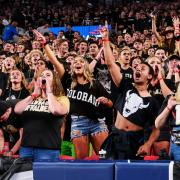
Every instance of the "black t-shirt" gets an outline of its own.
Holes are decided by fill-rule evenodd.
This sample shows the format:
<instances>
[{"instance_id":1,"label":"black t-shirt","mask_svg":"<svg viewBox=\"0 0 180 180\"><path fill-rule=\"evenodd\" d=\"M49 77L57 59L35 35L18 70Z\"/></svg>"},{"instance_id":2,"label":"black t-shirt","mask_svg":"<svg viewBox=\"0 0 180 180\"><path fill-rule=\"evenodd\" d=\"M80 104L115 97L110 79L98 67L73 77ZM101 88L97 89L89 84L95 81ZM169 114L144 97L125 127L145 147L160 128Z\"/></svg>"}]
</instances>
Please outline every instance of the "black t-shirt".
<instances>
[{"instance_id":1,"label":"black t-shirt","mask_svg":"<svg viewBox=\"0 0 180 180\"><path fill-rule=\"evenodd\" d=\"M108 70L108 69L107 65L104 65L102 64L98 61L95 67L94 71L94 75L95 79L99 81L103 86L105 88L107 92L111 94L111 82L112 82L110 74Z\"/></svg>"},{"instance_id":2,"label":"black t-shirt","mask_svg":"<svg viewBox=\"0 0 180 180\"><path fill-rule=\"evenodd\" d=\"M163 101L164 101L164 97L161 90L160 83L158 83L154 86L151 85L153 84L149 84L148 89L151 94L157 99L160 105L162 105ZM173 82L171 81L173 80L168 79L164 79L164 81L167 86L170 90L174 92L176 89L176 88Z\"/></svg>"},{"instance_id":3,"label":"black t-shirt","mask_svg":"<svg viewBox=\"0 0 180 180\"><path fill-rule=\"evenodd\" d=\"M104 118L103 107L105 106L101 104L100 105L97 101L96 103L97 98L101 97L102 96L109 98L110 98L110 96L100 83L98 81L94 80L92 85L89 83L83 85L81 84L77 84L77 86L73 89L67 89L67 97L69 97L70 101L70 112L71 114L80 115L86 116L93 120L97 120L99 118Z\"/></svg>"},{"instance_id":4,"label":"black t-shirt","mask_svg":"<svg viewBox=\"0 0 180 180\"><path fill-rule=\"evenodd\" d=\"M24 74L27 82L29 83L33 80L34 76L35 70L31 69L29 69L25 71Z\"/></svg>"},{"instance_id":5,"label":"black t-shirt","mask_svg":"<svg viewBox=\"0 0 180 180\"><path fill-rule=\"evenodd\" d=\"M133 83L133 72L132 68L129 67L128 69L122 69L120 64L118 63L120 62L116 62L116 64L120 67L120 71L122 75L124 80L128 81L129 83ZM112 80L111 85L111 89L113 102L115 102L119 94L119 91L114 82Z\"/></svg>"},{"instance_id":6,"label":"black t-shirt","mask_svg":"<svg viewBox=\"0 0 180 180\"><path fill-rule=\"evenodd\" d=\"M141 97L138 92L136 88L132 85L134 84L128 82L127 80L123 79L120 84L119 89L119 96L115 104L115 106L117 110L122 116L126 118L131 122L139 126L144 127L151 125L151 126L154 125L154 121L157 115L159 109L159 105L155 98L151 96L147 97Z\"/></svg>"},{"instance_id":7,"label":"black t-shirt","mask_svg":"<svg viewBox=\"0 0 180 180\"><path fill-rule=\"evenodd\" d=\"M116 64L120 67L120 71L123 77L123 79L127 79L128 81L133 82L133 71L131 67L127 68L129 69L124 69L122 68L120 63L117 61Z\"/></svg>"},{"instance_id":8,"label":"black t-shirt","mask_svg":"<svg viewBox=\"0 0 180 180\"><path fill-rule=\"evenodd\" d=\"M4 100L11 100L18 99L22 99L26 98L30 94L28 90L23 87L21 90L15 91L11 88L10 89L6 89L2 98Z\"/></svg>"},{"instance_id":9,"label":"black t-shirt","mask_svg":"<svg viewBox=\"0 0 180 180\"><path fill-rule=\"evenodd\" d=\"M121 67L121 72L123 76L124 79L129 79L131 83L132 81L133 83L133 70L130 68L126 69L122 69Z\"/></svg>"},{"instance_id":10,"label":"black t-shirt","mask_svg":"<svg viewBox=\"0 0 180 180\"><path fill-rule=\"evenodd\" d=\"M19 135L19 130L22 126L21 120L20 117L13 112L12 112L10 116L9 117L6 122L0 123L0 127L1 125L3 130L5 141L8 142L9 142L9 147L10 149L15 145L18 140L20 136Z\"/></svg>"},{"instance_id":11,"label":"black t-shirt","mask_svg":"<svg viewBox=\"0 0 180 180\"><path fill-rule=\"evenodd\" d=\"M9 117L6 121L2 122L0 122L0 128L4 129L3 130L4 136L6 142L9 142L9 148L11 149L15 144L19 138L19 130L22 126L21 120L20 116L14 113L14 108L16 104L19 100L13 100L11 101L7 101L5 102L9 105L8 106L12 108L12 111Z\"/></svg>"},{"instance_id":12,"label":"black t-shirt","mask_svg":"<svg viewBox=\"0 0 180 180\"><path fill-rule=\"evenodd\" d=\"M29 147L47 148L50 149L59 149L60 147L60 139L61 141L60 132L60 128L63 117L53 115L49 110L48 100L46 100L38 98L28 105L22 114L23 133L22 142L22 146Z\"/></svg>"}]
</instances>

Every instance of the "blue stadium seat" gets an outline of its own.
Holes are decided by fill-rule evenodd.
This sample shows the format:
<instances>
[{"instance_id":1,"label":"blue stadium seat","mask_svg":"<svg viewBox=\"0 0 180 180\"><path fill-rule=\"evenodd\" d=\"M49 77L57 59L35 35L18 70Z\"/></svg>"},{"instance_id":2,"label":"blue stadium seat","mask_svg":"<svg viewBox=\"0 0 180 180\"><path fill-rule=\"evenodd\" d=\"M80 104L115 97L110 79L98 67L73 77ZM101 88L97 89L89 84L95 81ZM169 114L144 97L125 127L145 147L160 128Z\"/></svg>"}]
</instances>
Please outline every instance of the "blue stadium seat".
<instances>
[{"instance_id":1,"label":"blue stadium seat","mask_svg":"<svg viewBox=\"0 0 180 180\"><path fill-rule=\"evenodd\" d=\"M37 180L113 180L114 174L114 163L88 162L90 163L78 162L57 162L51 163L47 162L36 162L38 163L34 163L33 167L34 179Z\"/></svg>"},{"instance_id":2,"label":"blue stadium seat","mask_svg":"<svg viewBox=\"0 0 180 180\"><path fill-rule=\"evenodd\" d=\"M145 163L139 162L133 162L129 163L121 162L117 162L115 165L115 180L132 180L130 179L137 180L168 180L169 175L168 174L169 163L155 163L143 162Z\"/></svg>"}]
</instances>

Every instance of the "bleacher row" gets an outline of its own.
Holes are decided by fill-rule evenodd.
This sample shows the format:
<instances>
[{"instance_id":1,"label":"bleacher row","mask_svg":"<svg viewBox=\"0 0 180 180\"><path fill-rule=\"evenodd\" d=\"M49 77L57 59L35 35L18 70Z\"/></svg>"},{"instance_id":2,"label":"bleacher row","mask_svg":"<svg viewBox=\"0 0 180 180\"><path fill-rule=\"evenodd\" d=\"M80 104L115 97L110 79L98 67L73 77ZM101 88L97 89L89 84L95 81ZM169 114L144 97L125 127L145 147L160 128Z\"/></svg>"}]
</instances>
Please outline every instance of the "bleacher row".
<instances>
[{"instance_id":1,"label":"bleacher row","mask_svg":"<svg viewBox=\"0 0 180 180\"><path fill-rule=\"evenodd\" d=\"M26 176L26 180L30 180L30 176L32 176L33 174L34 180L133 180L173 180L173 162L165 161L105 161L71 161L49 162L37 162L33 164L33 173L28 171L28 176L23 175L24 179ZM21 178L16 175L16 178L12 179L14 180L16 179L21 180Z\"/></svg>"}]
</instances>

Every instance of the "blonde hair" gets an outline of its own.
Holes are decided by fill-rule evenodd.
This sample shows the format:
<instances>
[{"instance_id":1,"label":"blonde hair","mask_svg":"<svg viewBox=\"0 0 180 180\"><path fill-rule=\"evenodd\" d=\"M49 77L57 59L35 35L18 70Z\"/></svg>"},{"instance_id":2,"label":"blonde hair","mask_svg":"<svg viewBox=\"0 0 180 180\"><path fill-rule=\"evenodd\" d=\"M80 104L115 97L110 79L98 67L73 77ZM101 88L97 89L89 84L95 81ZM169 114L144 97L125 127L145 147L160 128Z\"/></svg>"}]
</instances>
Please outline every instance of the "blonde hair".
<instances>
[{"instance_id":1,"label":"blonde hair","mask_svg":"<svg viewBox=\"0 0 180 180\"><path fill-rule=\"evenodd\" d=\"M14 69L10 72L11 75L12 71L19 71L21 73L22 79L21 83L21 87L23 87L27 89L29 88L27 88L28 84L26 80L25 76L23 72L16 68ZM9 76L7 86L7 88L10 88L12 85L11 80L11 76Z\"/></svg>"},{"instance_id":2,"label":"blonde hair","mask_svg":"<svg viewBox=\"0 0 180 180\"><path fill-rule=\"evenodd\" d=\"M94 81L93 75L89 68L89 64L86 59L85 59L81 56L77 56L76 55L75 60L83 60L85 63L84 68L83 75L86 81L87 80L89 83L90 81L90 87L93 86L93 79ZM72 79L71 88L74 89L77 85L77 77L74 71L74 63L72 63L71 68L71 75Z\"/></svg>"},{"instance_id":3,"label":"blonde hair","mask_svg":"<svg viewBox=\"0 0 180 180\"><path fill-rule=\"evenodd\" d=\"M32 50L31 50L30 54L29 52L30 56L30 60L31 59L33 54L39 54L42 59L43 59L43 54L40 50L36 49Z\"/></svg>"},{"instance_id":4,"label":"blonde hair","mask_svg":"<svg viewBox=\"0 0 180 180\"><path fill-rule=\"evenodd\" d=\"M15 59L11 56L7 57L6 57L5 61L7 58L11 58L14 62L14 66L12 70L15 70L16 68L16 63ZM2 68L2 72L7 73L7 70L3 62Z\"/></svg>"}]
</instances>

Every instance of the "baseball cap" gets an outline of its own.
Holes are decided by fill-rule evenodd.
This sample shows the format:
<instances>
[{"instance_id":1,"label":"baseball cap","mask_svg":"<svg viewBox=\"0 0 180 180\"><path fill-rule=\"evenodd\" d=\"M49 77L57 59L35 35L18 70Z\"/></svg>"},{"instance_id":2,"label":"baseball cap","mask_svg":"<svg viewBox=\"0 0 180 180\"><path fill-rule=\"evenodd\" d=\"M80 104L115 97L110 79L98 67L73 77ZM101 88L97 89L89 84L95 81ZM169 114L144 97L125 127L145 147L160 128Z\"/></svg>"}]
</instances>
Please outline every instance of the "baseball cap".
<instances>
[{"instance_id":1,"label":"baseball cap","mask_svg":"<svg viewBox=\"0 0 180 180\"><path fill-rule=\"evenodd\" d=\"M2 116L10 106L4 101L1 100L0 103L0 116Z\"/></svg>"}]
</instances>

